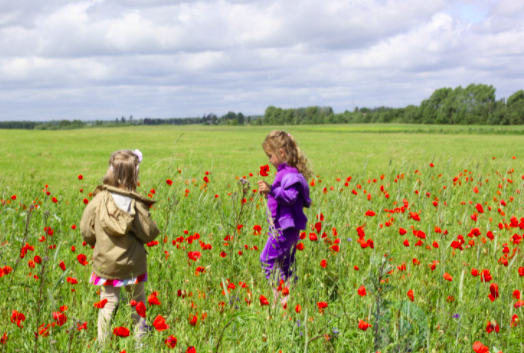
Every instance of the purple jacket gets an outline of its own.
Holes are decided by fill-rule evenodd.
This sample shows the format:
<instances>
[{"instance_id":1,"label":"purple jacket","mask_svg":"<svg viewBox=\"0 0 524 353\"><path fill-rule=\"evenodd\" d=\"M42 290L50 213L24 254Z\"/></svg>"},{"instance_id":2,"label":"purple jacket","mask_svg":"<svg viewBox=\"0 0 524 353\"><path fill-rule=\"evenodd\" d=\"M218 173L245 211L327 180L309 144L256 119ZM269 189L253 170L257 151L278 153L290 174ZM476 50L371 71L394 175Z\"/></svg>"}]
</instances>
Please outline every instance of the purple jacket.
<instances>
[{"instance_id":1,"label":"purple jacket","mask_svg":"<svg viewBox=\"0 0 524 353\"><path fill-rule=\"evenodd\" d=\"M309 208L311 204L309 193L309 186L303 175L299 173L297 169L284 163L278 167L278 171L268 196L268 207L271 213L276 228L284 230L290 228L295 228L301 230L306 229L307 219L303 211L303 207Z\"/></svg>"}]
</instances>

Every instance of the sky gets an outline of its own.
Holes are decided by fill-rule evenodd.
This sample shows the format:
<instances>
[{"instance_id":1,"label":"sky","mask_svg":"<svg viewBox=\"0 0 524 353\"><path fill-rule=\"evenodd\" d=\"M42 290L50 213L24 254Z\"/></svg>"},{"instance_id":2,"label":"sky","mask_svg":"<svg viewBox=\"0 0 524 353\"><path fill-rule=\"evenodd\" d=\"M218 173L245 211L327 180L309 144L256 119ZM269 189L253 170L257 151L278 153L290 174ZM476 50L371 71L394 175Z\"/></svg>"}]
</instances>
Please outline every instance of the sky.
<instances>
[{"instance_id":1,"label":"sky","mask_svg":"<svg viewBox=\"0 0 524 353\"><path fill-rule=\"evenodd\" d=\"M0 0L0 121L15 120L47 121L64 119L107 120L118 117L151 118L192 117L213 113L220 116L230 111L241 112L245 115L261 115L269 105L285 108L313 106L331 106L336 113L361 107L417 105L437 88L466 86L472 83L493 85L497 90L497 99L507 97L524 87L524 1L506 0L193 0L102 0L80 1L54 0Z\"/></svg>"}]
</instances>

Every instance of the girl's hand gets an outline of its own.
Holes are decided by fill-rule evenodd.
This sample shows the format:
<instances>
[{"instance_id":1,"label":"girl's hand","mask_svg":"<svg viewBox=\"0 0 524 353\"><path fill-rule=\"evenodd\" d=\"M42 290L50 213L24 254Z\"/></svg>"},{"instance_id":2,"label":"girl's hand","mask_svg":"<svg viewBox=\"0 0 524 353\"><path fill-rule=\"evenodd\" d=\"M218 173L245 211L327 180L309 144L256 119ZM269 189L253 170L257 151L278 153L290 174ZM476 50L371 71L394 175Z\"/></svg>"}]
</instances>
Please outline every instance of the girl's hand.
<instances>
[{"instance_id":1,"label":"girl's hand","mask_svg":"<svg viewBox=\"0 0 524 353\"><path fill-rule=\"evenodd\" d=\"M257 182L257 183L259 187L259 193L262 194L266 195L270 192L271 186L264 181L261 180Z\"/></svg>"}]
</instances>

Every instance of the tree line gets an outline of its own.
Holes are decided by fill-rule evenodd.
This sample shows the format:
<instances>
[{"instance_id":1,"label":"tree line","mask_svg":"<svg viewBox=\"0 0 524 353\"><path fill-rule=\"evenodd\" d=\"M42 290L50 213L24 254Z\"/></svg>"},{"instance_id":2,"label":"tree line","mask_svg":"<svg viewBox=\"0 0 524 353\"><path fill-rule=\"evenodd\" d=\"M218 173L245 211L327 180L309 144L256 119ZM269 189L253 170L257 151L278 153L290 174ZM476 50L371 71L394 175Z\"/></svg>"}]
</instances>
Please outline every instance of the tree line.
<instances>
[{"instance_id":1,"label":"tree line","mask_svg":"<svg viewBox=\"0 0 524 353\"><path fill-rule=\"evenodd\" d=\"M442 88L435 90L429 98L423 100L419 106L411 105L401 108L380 107L370 108L355 108L351 111L347 110L342 113L335 114L331 107L312 106L303 108L293 108L285 109L272 106L267 107L263 116L246 116L241 113L230 112L220 117L212 113L197 117L160 119L156 118L146 118L138 119L122 117L107 121L100 120L88 121L75 120L71 121L67 120L44 122L22 121L10 121L0 122L0 129L60 130L90 127L105 127L147 125L187 125L192 124L215 125L280 125L325 124L380 123L435 124L466 125L524 125L524 90L520 90L511 95L507 100L503 98L496 101L495 94L496 90L492 85L472 84L464 88L460 86L455 88Z\"/></svg>"},{"instance_id":2,"label":"tree line","mask_svg":"<svg viewBox=\"0 0 524 353\"><path fill-rule=\"evenodd\" d=\"M481 84L472 84L464 88L460 86L455 88L442 88L435 90L429 98L423 100L419 106L411 105L401 108L378 107L374 108L356 108L352 111L346 111L335 115L331 107L314 107L284 109L271 106L267 108L261 121L256 122L263 125L329 124L366 123L392 123L470 125L519 125L524 124L524 90L517 91L507 99L496 100L494 87Z\"/></svg>"}]
</instances>

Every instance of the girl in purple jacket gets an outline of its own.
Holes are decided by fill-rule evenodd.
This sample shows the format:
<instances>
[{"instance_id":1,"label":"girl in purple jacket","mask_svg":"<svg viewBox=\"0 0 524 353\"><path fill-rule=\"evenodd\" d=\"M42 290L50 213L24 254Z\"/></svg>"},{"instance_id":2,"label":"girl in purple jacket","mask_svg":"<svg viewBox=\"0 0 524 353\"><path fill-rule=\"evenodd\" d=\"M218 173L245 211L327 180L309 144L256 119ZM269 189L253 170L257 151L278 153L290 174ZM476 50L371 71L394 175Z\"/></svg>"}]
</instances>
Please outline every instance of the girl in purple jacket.
<instances>
[{"instance_id":1,"label":"girl in purple jacket","mask_svg":"<svg viewBox=\"0 0 524 353\"><path fill-rule=\"evenodd\" d=\"M312 176L312 172L308 169L307 160L300 150L294 138L286 132L274 130L266 138L262 146L269 159L270 163L278 170L272 186L263 181L258 182L259 192L267 196L267 205L272 217L268 221L270 225L269 238L261 254L260 258L267 280L271 279L276 300L278 292L277 288L278 282L274 279L280 279L287 283L293 274L293 267L295 260L296 245L299 240L300 230L306 229L307 219L303 211L303 207L309 207L311 203L309 195L309 187L307 180ZM284 297L284 303L288 297Z\"/></svg>"}]
</instances>

